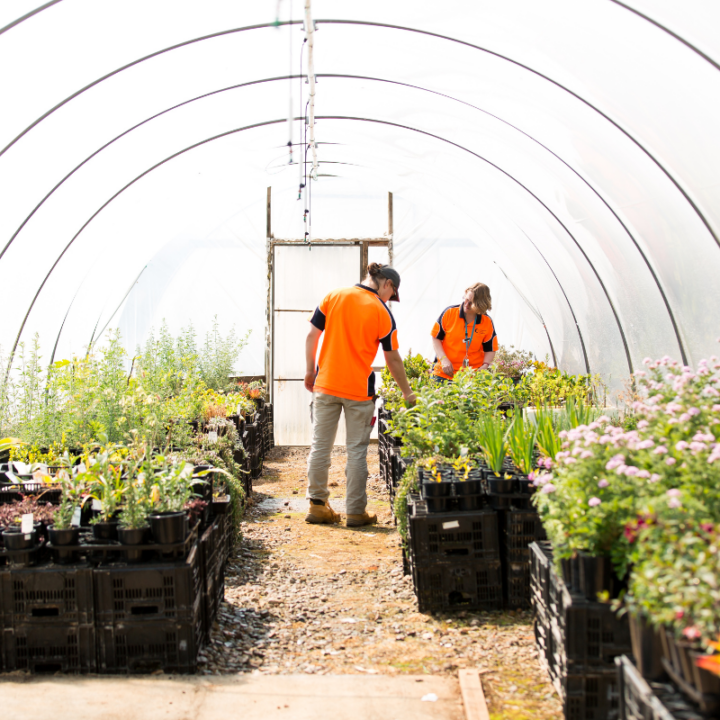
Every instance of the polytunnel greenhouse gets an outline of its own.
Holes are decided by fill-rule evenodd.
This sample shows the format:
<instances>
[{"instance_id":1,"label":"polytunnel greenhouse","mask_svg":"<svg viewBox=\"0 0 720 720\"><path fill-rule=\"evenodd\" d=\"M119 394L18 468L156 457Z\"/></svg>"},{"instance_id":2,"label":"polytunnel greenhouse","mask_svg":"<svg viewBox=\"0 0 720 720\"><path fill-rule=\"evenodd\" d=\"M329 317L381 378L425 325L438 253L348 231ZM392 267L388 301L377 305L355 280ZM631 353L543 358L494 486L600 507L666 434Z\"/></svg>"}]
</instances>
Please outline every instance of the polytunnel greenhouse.
<instances>
[{"instance_id":1,"label":"polytunnel greenhouse","mask_svg":"<svg viewBox=\"0 0 720 720\"><path fill-rule=\"evenodd\" d=\"M0 696L10 718L52 706L59 718L94 718L101 701L109 717L206 717L224 711L262 717L624 720L720 717L720 326L720 43L720 6L711 0L340 1L4 0L0 6L0 199L0 269L4 299L0 338Z\"/></svg>"}]
</instances>

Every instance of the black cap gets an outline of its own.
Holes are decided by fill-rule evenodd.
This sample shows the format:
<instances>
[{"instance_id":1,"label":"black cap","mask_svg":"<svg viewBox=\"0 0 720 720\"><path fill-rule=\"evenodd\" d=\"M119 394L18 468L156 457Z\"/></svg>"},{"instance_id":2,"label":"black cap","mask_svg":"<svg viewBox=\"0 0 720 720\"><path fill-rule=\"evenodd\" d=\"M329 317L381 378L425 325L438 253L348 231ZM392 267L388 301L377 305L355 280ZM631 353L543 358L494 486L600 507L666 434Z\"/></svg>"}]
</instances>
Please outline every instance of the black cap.
<instances>
[{"instance_id":1,"label":"black cap","mask_svg":"<svg viewBox=\"0 0 720 720\"><path fill-rule=\"evenodd\" d=\"M399 302L400 300L399 296L400 276L396 270L388 265L383 265L379 271L381 275L392 282L395 288L395 294L388 300Z\"/></svg>"}]
</instances>

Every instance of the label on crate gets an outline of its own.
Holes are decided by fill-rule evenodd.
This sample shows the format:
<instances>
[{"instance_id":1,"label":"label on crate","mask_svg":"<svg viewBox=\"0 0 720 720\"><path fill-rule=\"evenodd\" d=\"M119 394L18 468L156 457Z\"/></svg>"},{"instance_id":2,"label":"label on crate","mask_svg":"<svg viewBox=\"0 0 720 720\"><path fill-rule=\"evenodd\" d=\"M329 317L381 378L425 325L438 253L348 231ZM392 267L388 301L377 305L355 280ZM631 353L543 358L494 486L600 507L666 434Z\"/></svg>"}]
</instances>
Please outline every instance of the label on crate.
<instances>
[{"instance_id":1,"label":"label on crate","mask_svg":"<svg viewBox=\"0 0 720 720\"><path fill-rule=\"evenodd\" d=\"M92 510L94 511L101 512L103 509L103 504L101 500L93 498L92 503Z\"/></svg>"},{"instance_id":2,"label":"label on crate","mask_svg":"<svg viewBox=\"0 0 720 720\"><path fill-rule=\"evenodd\" d=\"M217 431L211 431L209 432L208 433L208 438L209 442L213 443L217 443L218 439L218 435Z\"/></svg>"},{"instance_id":3,"label":"label on crate","mask_svg":"<svg viewBox=\"0 0 720 720\"><path fill-rule=\"evenodd\" d=\"M19 484L20 481L14 473L8 470L5 474L9 481L13 484Z\"/></svg>"},{"instance_id":4,"label":"label on crate","mask_svg":"<svg viewBox=\"0 0 720 720\"><path fill-rule=\"evenodd\" d=\"M21 533L29 536L33 532L34 524L33 513L28 514L23 514L21 520Z\"/></svg>"},{"instance_id":5,"label":"label on crate","mask_svg":"<svg viewBox=\"0 0 720 720\"><path fill-rule=\"evenodd\" d=\"M75 527L79 527L81 522L81 514L82 508L78 505L74 510L71 521L71 526Z\"/></svg>"},{"instance_id":6,"label":"label on crate","mask_svg":"<svg viewBox=\"0 0 720 720\"><path fill-rule=\"evenodd\" d=\"M445 531L446 530L452 529L461 527L460 526L459 521L450 521L442 523L442 527Z\"/></svg>"}]
</instances>

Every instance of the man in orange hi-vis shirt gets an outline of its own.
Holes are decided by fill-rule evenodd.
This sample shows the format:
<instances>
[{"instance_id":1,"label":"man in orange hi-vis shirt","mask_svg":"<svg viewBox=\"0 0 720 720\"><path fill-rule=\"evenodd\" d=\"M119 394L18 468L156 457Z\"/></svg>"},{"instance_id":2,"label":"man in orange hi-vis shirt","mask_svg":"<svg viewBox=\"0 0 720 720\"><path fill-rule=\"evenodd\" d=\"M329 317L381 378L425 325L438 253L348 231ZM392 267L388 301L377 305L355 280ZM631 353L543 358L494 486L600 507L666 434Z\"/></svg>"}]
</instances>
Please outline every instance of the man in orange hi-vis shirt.
<instances>
[{"instance_id":1,"label":"man in orange hi-vis shirt","mask_svg":"<svg viewBox=\"0 0 720 720\"><path fill-rule=\"evenodd\" d=\"M347 461L346 524L350 527L372 524L377 521L376 515L367 513L367 450L374 421L375 399L375 376L372 365L379 346L383 348L387 365L408 404L414 404L416 398L409 385L398 347L396 323L385 302L399 300L400 275L393 268L373 262L368 268L368 275L362 284L333 291L325 297L314 313L306 342L306 363L305 388L313 394L312 412L313 420L312 444L308 462L308 487L306 496L311 503L305 520L309 523L338 523L341 517L329 507L328 473L341 410L345 412ZM316 358L319 339L324 331L325 336L317 366Z\"/></svg>"}]
</instances>

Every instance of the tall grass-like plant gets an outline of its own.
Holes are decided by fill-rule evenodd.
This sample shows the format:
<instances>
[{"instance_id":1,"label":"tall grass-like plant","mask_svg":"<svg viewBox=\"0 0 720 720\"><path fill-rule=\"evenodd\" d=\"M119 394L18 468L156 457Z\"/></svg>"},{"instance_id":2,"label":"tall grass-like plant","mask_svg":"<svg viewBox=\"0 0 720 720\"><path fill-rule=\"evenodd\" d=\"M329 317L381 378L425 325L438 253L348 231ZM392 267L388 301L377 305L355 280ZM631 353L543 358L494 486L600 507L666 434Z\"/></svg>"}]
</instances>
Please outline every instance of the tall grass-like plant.
<instances>
[{"instance_id":1,"label":"tall grass-like plant","mask_svg":"<svg viewBox=\"0 0 720 720\"><path fill-rule=\"evenodd\" d=\"M555 414L552 409L544 408L538 408L535 418L536 420L536 441L541 454L553 460L561 449L562 443L555 426L556 422Z\"/></svg>"},{"instance_id":2,"label":"tall grass-like plant","mask_svg":"<svg viewBox=\"0 0 720 720\"><path fill-rule=\"evenodd\" d=\"M477 428L482 454L489 468L497 475L501 473L503 468L503 464L508 452L507 435L507 425L505 419L501 416L485 416L478 421Z\"/></svg>"},{"instance_id":3,"label":"tall grass-like plant","mask_svg":"<svg viewBox=\"0 0 720 720\"><path fill-rule=\"evenodd\" d=\"M513 420L507 431L507 441L510 455L515 465L521 473L526 474L530 473L533 468L537 431L537 427L533 423L525 422L521 414L517 414Z\"/></svg>"}]
</instances>

